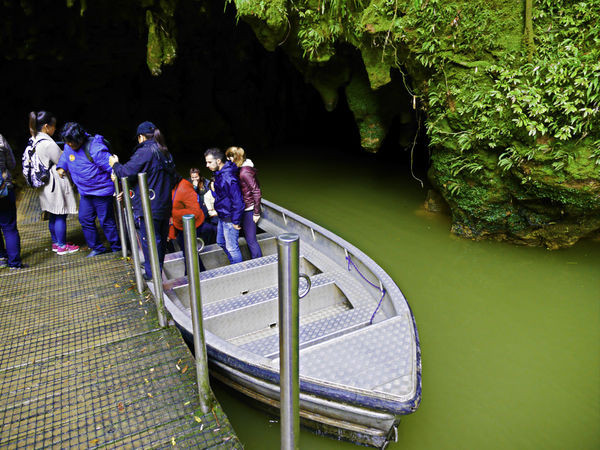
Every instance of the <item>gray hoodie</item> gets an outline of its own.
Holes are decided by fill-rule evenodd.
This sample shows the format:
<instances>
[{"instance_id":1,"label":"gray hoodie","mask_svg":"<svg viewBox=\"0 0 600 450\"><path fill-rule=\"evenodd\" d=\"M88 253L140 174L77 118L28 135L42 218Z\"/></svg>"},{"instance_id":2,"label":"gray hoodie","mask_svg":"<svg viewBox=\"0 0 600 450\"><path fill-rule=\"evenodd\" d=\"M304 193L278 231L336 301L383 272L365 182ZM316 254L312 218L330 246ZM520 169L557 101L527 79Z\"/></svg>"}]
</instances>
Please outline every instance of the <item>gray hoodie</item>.
<instances>
[{"instance_id":1,"label":"gray hoodie","mask_svg":"<svg viewBox=\"0 0 600 450\"><path fill-rule=\"evenodd\" d=\"M0 171L6 180L11 180L10 171L16 167L16 162L12 150L10 146L4 137L0 133Z\"/></svg>"}]
</instances>

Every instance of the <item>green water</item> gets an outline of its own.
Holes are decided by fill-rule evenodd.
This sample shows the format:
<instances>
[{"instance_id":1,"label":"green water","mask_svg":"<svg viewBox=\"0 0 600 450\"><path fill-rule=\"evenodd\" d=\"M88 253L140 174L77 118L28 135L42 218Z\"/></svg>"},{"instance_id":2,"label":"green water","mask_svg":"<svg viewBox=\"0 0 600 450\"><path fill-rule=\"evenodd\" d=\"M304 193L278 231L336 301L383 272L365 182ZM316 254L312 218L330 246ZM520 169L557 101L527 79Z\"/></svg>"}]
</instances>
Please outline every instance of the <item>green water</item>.
<instances>
[{"instance_id":1,"label":"green water","mask_svg":"<svg viewBox=\"0 0 600 450\"><path fill-rule=\"evenodd\" d=\"M450 236L448 218L423 212L421 207L426 193L405 169L367 155L344 160L324 159L318 155L291 152L274 159L255 159L265 197L322 225L360 248L388 272L404 293L414 312L421 341L423 373L423 400L417 412L401 420L398 443L390 444L390 449L600 449L600 241L584 241L567 250L553 251L494 242L473 242ZM279 427L274 418L245 404L244 398L217 384L216 393L246 449L274 449L279 447ZM302 430L300 446L305 449L359 449L355 445L317 436Z\"/></svg>"}]
</instances>

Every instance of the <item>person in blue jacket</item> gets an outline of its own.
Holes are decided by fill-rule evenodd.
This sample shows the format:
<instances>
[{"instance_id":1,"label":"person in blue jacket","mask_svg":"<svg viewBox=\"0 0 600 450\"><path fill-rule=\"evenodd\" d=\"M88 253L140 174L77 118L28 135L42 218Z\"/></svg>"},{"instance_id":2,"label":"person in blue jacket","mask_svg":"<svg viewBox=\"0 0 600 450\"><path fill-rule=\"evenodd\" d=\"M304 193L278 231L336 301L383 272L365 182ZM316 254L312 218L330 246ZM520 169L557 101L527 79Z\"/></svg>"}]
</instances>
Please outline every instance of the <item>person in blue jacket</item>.
<instances>
[{"instance_id":1,"label":"person in blue jacket","mask_svg":"<svg viewBox=\"0 0 600 450\"><path fill-rule=\"evenodd\" d=\"M212 148L205 151L205 159L207 168L215 173L215 202L214 207L218 215L217 234L217 243L225 252L231 264L242 262L242 255L239 246L238 240L244 206L238 175L239 169L233 162L226 160L224 153L219 148Z\"/></svg>"},{"instance_id":2,"label":"person in blue jacket","mask_svg":"<svg viewBox=\"0 0 600 450\"><path fill-rule=\"evenodd\" d=\"M109 164L110 152L105 140L101 135L90 136L81 125L75 122L67 122L61 132L62 137L65 142L64 150L56 166L58 174L62 179L68 171L80 194L79 218L86 243L92 252L87 256L94 256L108 252L99 237L95 222L97 217L113 253L121 250L120 240L114 215L113 203L114 185L111 179L112 170Z\"/></svg>"},{"instance_id":3,"label":"person in blue jacket","mask_svg":"<svg viewBox=\"0 0 600 450\"><path fill-rule=\"evenodd\" d=\"M144 172L147 174L148 189L150 193L152 220L154 225L160 268L162 270L166 249L172 205L171 190L176 180L175 165L159 129L152 122L146 121L137 126L137 137L138 143L130 160L124 164L120 164L117 156L113 155L109 162L117 178L127 177L132 191L132 205L136 222L141 238L144 257L145 279L150 280L152 276L143 212L137 175Z\"/></svg>"}]
</instances>

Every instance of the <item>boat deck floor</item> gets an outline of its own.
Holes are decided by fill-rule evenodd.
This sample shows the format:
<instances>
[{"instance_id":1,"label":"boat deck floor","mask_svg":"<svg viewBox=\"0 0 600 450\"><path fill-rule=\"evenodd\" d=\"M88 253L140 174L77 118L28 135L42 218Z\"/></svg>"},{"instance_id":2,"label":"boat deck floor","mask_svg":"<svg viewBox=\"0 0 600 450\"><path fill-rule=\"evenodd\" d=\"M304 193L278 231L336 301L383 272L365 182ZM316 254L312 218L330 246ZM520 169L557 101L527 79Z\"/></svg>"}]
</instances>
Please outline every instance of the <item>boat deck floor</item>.
<instances>
[{"instance_id":1,"label":"boat deck floor","mask_svg":"<svg viewBox=\"0 0 600 450\"><path fill-rule=\"evenodd\" d=\"M87 250L61 257L51 251L47 222L41 221L37 193L27 188L18 200L19 227L24 260L31 268L15 271L0 269L0 435L0 448L93 448L97 447L144 448L242 448L218 402L206 416L200 413L194 359L175 327L161 329L158 324L153 299L147 290L142 296L137 294L131 265L115 253L86 259ZM76 217L68 220L69 241L84 242Z\"/></svg>"}]
</instances>

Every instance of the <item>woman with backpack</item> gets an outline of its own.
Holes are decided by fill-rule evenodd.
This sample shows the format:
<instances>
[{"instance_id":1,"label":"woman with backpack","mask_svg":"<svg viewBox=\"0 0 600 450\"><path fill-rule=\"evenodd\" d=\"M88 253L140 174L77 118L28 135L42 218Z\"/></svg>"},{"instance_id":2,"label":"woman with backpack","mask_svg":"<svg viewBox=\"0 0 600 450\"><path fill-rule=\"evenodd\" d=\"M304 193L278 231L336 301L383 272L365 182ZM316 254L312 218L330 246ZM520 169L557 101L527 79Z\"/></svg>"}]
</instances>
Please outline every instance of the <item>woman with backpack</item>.
<instances>
[{"instance_id":1,"label":"woman with backpack","mask_svg":"<svg viewBox=\"0 0 600 450\"><path fill-rule=\"evenodd\" d=\"M78 214L77 201L71 181L67 177L62 178L58 175L57 165L63 152L53 139L56 128L56 118L50 112L42 111L29 113L29 130L32 137L31 143L40 161L49 171L49 178L47 184L39 189L40 206L42 211L46 211L49 215L49 229L52 241L52 250L59 255L66 255L79 251L79 246L66 242L67 228L66 220L68 214Z\"/></svg>"},{"instance_id":2,"label":"woman with backpack","mask_svg":"<svg viewBox=\"0 0 600 450\"><path fill-rule=\"evenodd\" d=\"M115 176L119 178L128 177L132 192L132 205L136 223L139 229L144 257L145 279L150 280L152 276L146 232L137 175L143 172L147 174L148 189L154 194L150 201L159 259L160 271L162 268L167 246L167 240L172 207L171 191L176 181L175 165L166 145L162 133L152 122L146 121L137 126L137 139L138 143L130 160L124 164L120 164L117 155L110 156L109 163L113 170Z\"/></svg>"}]
</instances>

